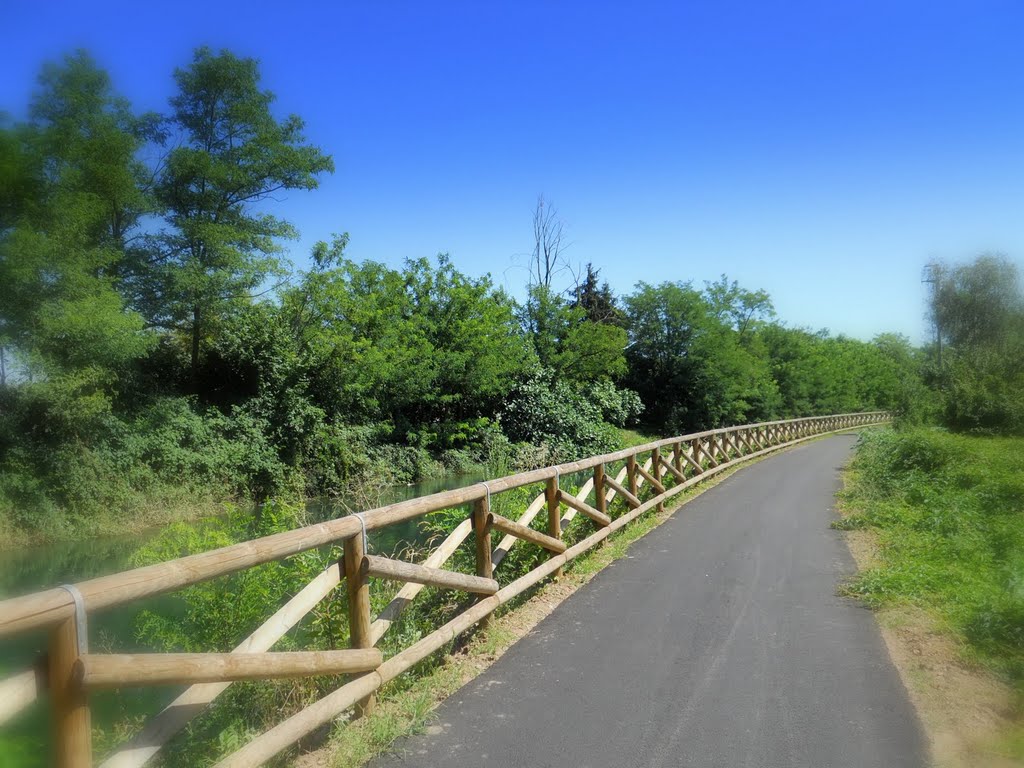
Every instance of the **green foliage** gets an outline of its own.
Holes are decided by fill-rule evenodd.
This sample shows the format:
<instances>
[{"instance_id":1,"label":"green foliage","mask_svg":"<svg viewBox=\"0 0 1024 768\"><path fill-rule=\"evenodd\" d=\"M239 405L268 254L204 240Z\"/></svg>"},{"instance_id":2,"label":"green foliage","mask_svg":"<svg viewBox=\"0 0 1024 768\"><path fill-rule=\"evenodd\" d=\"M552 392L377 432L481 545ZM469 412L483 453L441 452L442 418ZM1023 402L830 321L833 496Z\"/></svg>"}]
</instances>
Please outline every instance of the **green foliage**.
<instances>
[{"instance_id":1,"label":"green foliage","mask_svg":"<svg viewBox=\"0 0 1024 768\"><path fill-rule=\"evenodd\" d=\"M459 448L469 443L512 386L533 364L529 348L515 323L513 302L487 278L471 279L457 271L446 256L439 256L435 265L425 259L407 262L401 272L370 261L359 265L344 258L345 238L337 238L330 246L321 243L314 249L315 268L306 275L301 285L284 294L284 316L295 331L313 397L324 406L328 420L387 421L394 425L396 436L425 448Z\"/></svg>"},{"instance_id":2,"label":"green foliage","mask_svg":"<svg viewBox=\"0 0 1024 768\"><path fill-rule=\"evenodd\" d=\"M646 407L646 417L653 424L662 424L667 433L688 431L761 419L775 413L778 392L765 360L741 342L740 336L722 316L724 310L714 305L688 283L663 283L657 286L640 283L634 293L625 299L631 344L627 354L630 371L627 384L639 393Z\"/></svg>"},{"instance_id":3,"label":"green foliage","mask_svg":"<svg viewBox=\"0 0 1024 768\"><path fill-rule=\"evenodd\" d=\"M596 404L586 389L573 385L558 377L551 371L542 370L518 386L509 396L500 414L502 428L511 440L546 446L550 463L559 463L612 451L618 445L618 431L604 420L601 406ZM628 395L621 396L616 403L605 388L605 402L611 404L611 409L628 416L635 403Z\"/></svg>"},{"instance_id":4,"label":"green foliage","mask_svg":"<svg viewBox=\"0 0 1024 768\"><path fill-rule=\"evenodd\" d=\"M631 390L617 387L607 380L601 380L586 388L585 392L588 399L599 409L602 420L616 427L622 428L633 424L643 411L644 407L638 395Z\"/></svg>"},{"instance_id":5,"label":"green foliage","mask_svg":"<svg viewBox=\"0 0 1024 768\"><path fill-rule=\"evenodd\" d=\"M625 317L616 298L607 282L599 283L600 270L594 268L593 263L587 263L585 278L574 290L574 305L583 311L587 320L593 323L625 327Z\"/></svg>"},{"instance_id":6,"label":"green foliage","mask_svg":"<svg viewBox=\"0 0 1024 768\"><path fill-rule=\"evenodd\" d=\"M0 389L0 456L5 470L0 475L0 518L12 522L18 528L48 537L63 537L76 531L90 534L121 532L175 517L213 509L212 497L261 498L271 489L289 486L289 468L280 462L275 447L268 441L266 425L243 413L224 414L214 409L200 409L186 398L159 398L130 416L119 418L105 411L90 417L86 441L71 435L82 426L82 414L53 403L54 388L49 385ZM79 415L71 422L64 413Z\"/></svg>"},{"instance_id":7,"label":"green foliage","mask_svg":"<svg viewBox=\"0 0 1024 768\"><path fill-rule=\"evenodd\" d=\"M152 205L141 185L142 169L135 156L143 143L149 121L132 116L126 104L113 94L108 77L83 52L45 68L30 111L32 122L2 132L0 168L4 180L25 197L6 196L0 220L0 341L15 348L23 377L49 381L57 391L50 401L62 400L75 411L77 401L89 413L107 409L127 364L145 352L154 342L138 314L127 310L118 289L126 239Z\"/></svg>"},{"instance_id":8,"label":"green foliage","mask_svg":"<svg viewBox=\"0 0 1024 768\"><path fill-rule=\"evenodd\" d=\"M759 334L767 352L773 377L777 383L782 401L781 413L788 416L801 416L828 413L850 412L867 409L893 410L902 421L918 423L926 419L929 398L921 379L922 360L904 336L884 334L869 342L794 329L773 324L765 327Z\"/></svg>"},{"instance_id":9,"label":"green foliage","mask_svg":"<svg viewBox=\"0 0 1024 768\"><path fill-rule=\"evenodd\" d=\"M741 288L736 280L730 282L724 273L717 282L706 283L704 298L714 316L719 320L735 330L741 343L745 341L761 327L775 316L774 308L769 295L763 290L751 291Z\"/></svg>"},{"instance_id":10,"label":"green foliage","mask_svg":"<svg viewBox=\"0 0 1024 768\"><path fill-rule=\"evenodd\" d=\"M666 432L690 431L767 419L877 409L893 410L907 423L918 423L928 416L928 396L920 379L921 360L905 338L889 334L868 342L786 327L769 321L774 316L770 301L765 293L746 291L724 277L701 292L686 283L640 284L626 302L631 342L628 354L630 373L627 381L643 398L650 424L667 425Z\"/></svg>"},{"instance_id":11,"label":"green foliage","mask_svg":"<svg viewBox=\"0 0 1024 768\"><path fill-rule=\"evenodd\" d=\"M1024 295L1016 266L1002 256L984 255L969 263L953 266L929 264L933 289L929 307L943 350L941 359L936 345L932 379L942 398L941 418L947 426L958 431L988 434L1024 434Z\"/></svg>"},{"instance_id":12,"label":"green foliage","mask_svg":"<svg viewBox=\"0 0 1024 768\"><path fill-rule=\"evenodd\" d=\"M967 640L981 657L1014 677L1019 685L1024 679L1024 511L1024 443L1019 439L957 436L934 430L912 430L901 432L884 431L865 436L855 458L851 485L845 493L858 527L873 527L880 531L883 547L881 564L861 575L849 589L873 604L905 600L939 611Z\"/></svg>"},{"instance_id":13,"label":"green foliage","mask_svg":"<svg viewBox=\"0 0 1024 768\"><path fill-rule=\"evenodd\" d=\"M546 285L530 286L526 303L520 310L520 318L527 331L540 365L557 373L559 377L580 384L603 379L620 380L626 371L625 349L628 341L627 333L614 322L596 321L593 317L610 316L610 320L618 322L619 318L614 309L614 300L609 291L603 296L594 296L588 293L578 293L576 303L571 303Z\"/></svg>"},{"instance_id":14,"label":"green foliage","mask_svg":"<svg viewBox=\"0 0 1024 768\"><path fill-rule=\"evenodd\" d=\"M281 276L278 239L297 237L290 223L253 207L280 191L316 188L320 174L334 170L331 158L304 141L302 120L294 114L280 121L270 112L274 95L261 89L257 61L199 48L190 67L174 72L179 92L171 99L171 125L181 141L168 155L155 191L166 213L167 228L150 242L155 253L139 276L140 298L151 323L181 331L189 340L192 371L198 370L201 347L208 339L215 338L224 319L268 278Z\"/></svg>"},{"instance_id":15,"label":"green foliage","mask_svg":"<svg viewBox=\"0 0 1024 768\"><path fill-rule=\"evenodd\" d=\"M584 320L580 320L569 327L559 350L553 357L552 364L557 374L575 382L590 382L620 380L628 372L624 353L629 337L624 329L616 326Z\"/></svg>"},{"instance_id":16,"label":"green foliage","mask_svg":"<svg viewBox=\"0 0 1024 768\"><path fill-rule=\"evenodd\" d=\"M1007 359L1001 354L988 350L980 349L950 362L943 378L945 385L942 418L946 425L958 431L982 434L1024 434L1024 370L1019 363L1019 358ZM1024 355L1024 344L1020 352Z\"/></svg>"}]
</instances>

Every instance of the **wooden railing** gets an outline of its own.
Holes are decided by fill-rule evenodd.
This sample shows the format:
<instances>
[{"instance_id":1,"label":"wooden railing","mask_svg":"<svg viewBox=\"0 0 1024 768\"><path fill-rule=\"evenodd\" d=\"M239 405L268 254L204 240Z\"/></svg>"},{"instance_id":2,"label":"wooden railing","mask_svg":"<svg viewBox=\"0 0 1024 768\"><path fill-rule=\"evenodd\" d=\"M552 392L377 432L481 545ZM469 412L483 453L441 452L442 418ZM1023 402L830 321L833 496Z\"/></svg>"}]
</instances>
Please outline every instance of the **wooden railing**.
<instances>
[{"instance_id":1,"label":"wooden railing","mask_svg":"<svg viewBox=\"0 0 1024 768\"><path fill-rule=\"evenodd\" d=\"M889 421L887 412L873 412L805 418L720 429L666 439L584 460L513 475L372 510L202 553L0 602L0 637L46 628L50 632L49 651L34 667L0 681L0 724L48 692L56 762L61 768L92 766L89 693L100 688L181 683L190 686L103 763L101 768L135 768L143 765L234 681L351 673L360 675L288 718L218 763L222 768L260 765L353 706L360 715L373 707L376 690L486 617L502 604L542 581L625 525L689 487L740 462L827 433ZM343 556L302 589L230 653L170 654L99 654L88 651L88 618L93 613L337 542L343 544ZM472 511L423 562L417 564L368 554L365 533L469 503ZM425 585L471 593L480 598L446 624L386 660L375 646ZM350 650L272 653L269 649L344 580L347 588ZM550 559L501 588L492 574L519 540L546 549ZM539 482L546 487L514 522L492 511L491 502L499 494ZM369 593L371 577L405 582L393 600L371 622ZM470 535L475 538L476 572L470 575L442 568ZM562 530L578 513L589 519L597 529L570 547L562 539ZM560 478L585 472L591 475L574 494L560 486ZM614 518L608 507L615 498L624 501L624 511ZM530 526L543 511L547 517L546 532ZM506 535L492 548L492 530ZM647 485L653 495L643 502L641 487Z\"/></svg>"}]
</instances>

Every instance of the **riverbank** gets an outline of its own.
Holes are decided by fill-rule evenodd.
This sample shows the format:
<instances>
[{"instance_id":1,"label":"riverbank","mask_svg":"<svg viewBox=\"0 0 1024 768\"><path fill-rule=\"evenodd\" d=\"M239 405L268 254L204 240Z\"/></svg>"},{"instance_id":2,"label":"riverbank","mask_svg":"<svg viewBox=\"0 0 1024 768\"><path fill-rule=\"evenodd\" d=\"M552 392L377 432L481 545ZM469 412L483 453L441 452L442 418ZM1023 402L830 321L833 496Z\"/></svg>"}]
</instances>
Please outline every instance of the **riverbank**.
<instances>
[{"instance_id":1,"label":"riverbank","mask_svg":"<svg viewBox=\"0 0 1024 768\"><path fill-rule=\"evenodd\" d=\"M104 539L138 534L173 523L195 521L223 513L226 505L241 502L239 498L227 492L216 492L212 489L169 489L167 494L141 494L133 499L130 507L120 510L112 510L106 514L65 519L42 530L18 525L12 513L0 514L0 553L17 549L36 548L73 541Z\"/></svg>"},{"instance_id":2,"label":"riverbank","mask_svg":"<svg viewBox=\"0 0 1024 768\"><path fill-rule=\"evenodd\" d=\"M861 599L876 610L879 626L928 734L935 764L943 768L1024 766L1024 594L1020 578L1024 570L1024 439L958 436L935 430L887 431L868 436L845 475L841 517L833 526L844 530L860 574L845 587L846 593Z\"/></svg>"},{"instance_id":3,"label":"riverbank","mask_svg":"<svg viewBox=\"0 0 1024 768\"><path fill-rule=\"evenodd\" d=\"M0 552L66 542L136 535L173 523L196 521L221 514L231 505L254 505L253 500L231 489L227 484L200 483L183 476L178 483L150 481L144 489L122 488L102 505L89 504L85 510L59 509L43 519L23 514L13 499L0 496ZM518 447L516 451L507 451L472 462L464 455L460 461L443 461L420 457L418 461L398 462L385 468L384 464L367 465L341 492L326 498L306 498L306 505L319 504L356 511L391 502L403 494L394 489L417 488L421 496L432 484L443 490L458 484L458 478L482 479L533 467L529 460L545 455L543 449ZM658 437L633 429L617 429L618 439L615 449L643 444ZM297 488L277 494L286 498L301 498L301 491ZM410 449L407 453L422 453Z\"/></svg>"}]
</instances>

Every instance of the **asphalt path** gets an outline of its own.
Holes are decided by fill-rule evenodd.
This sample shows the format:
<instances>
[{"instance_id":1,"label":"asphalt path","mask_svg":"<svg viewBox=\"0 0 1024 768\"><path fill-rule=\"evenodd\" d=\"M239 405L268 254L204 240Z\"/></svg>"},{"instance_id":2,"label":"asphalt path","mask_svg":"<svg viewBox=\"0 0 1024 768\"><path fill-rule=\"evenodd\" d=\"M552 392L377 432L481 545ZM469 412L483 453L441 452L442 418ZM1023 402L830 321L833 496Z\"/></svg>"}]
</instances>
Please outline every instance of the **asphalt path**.
<instances>
[{"instance_id":1,"label":"asphalt path","mask_svg":"<svg viewBox=\"0 0 1024 768\"><path fill-rule=\"evenodd\" d=\"M441 705L429 733L397 742L394 753L372 764L380 768L627 767L900 768L927 764L921 728L870 612L837 592L837 586L855 567L840 534L830 529L841 465L848 461L855 438L845 434L806 444L747 467L685 506L567 600L487 670Z\"/></svg>"}]
</instances>

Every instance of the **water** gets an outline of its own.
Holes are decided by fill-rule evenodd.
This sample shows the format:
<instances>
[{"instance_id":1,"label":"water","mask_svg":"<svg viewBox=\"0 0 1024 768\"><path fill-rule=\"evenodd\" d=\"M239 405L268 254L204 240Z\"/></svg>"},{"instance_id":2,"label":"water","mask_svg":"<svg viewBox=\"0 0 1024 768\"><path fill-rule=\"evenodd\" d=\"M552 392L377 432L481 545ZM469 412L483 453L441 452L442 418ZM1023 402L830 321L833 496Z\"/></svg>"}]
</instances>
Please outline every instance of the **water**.
<instances>
[{"instance_id":1,"label":"water","mask_svg":"<svg viewBox=\"0 0 1024 768\"><path fill-rule=\"evenodd\" d=\"M161 532L156 529L137 534L99 539L60 542L37 547L0 551L0 598L24 594L131 568L134 552ZM146 599L90 616L90 648L97 652L127 652L153 650L140 644L135 635L136 620L143 609L170 616L182 615L183 606L173 593ZM51 764L48 748L49 726L46 709L47 700L43 699L0 729L0 767L39 768ZM114 724L129 717L156 713L176 696L180 688L150 687L96 693L91 698L94 728L110 731ZM24 669L46 649L46 633L39 632L0 640L0 678ZM467 474L387 489L379 504L389 504L479 482L485 477L480 474ZM409 521L370 533L371 548L376 552L393 553L409 543L422 543L426 537L417 520ZM341 502L314 499L307 506L314 519L329 519L346 514L348 508Z\"/></svg>"}]
</instances>

